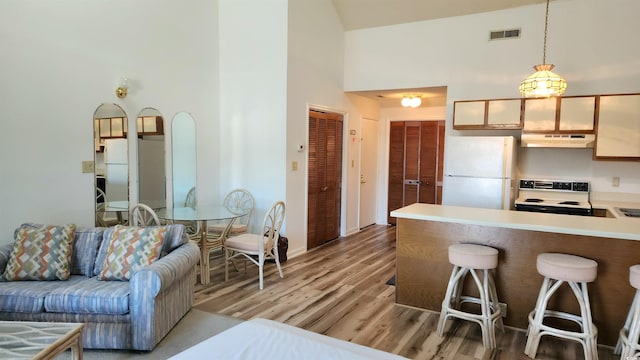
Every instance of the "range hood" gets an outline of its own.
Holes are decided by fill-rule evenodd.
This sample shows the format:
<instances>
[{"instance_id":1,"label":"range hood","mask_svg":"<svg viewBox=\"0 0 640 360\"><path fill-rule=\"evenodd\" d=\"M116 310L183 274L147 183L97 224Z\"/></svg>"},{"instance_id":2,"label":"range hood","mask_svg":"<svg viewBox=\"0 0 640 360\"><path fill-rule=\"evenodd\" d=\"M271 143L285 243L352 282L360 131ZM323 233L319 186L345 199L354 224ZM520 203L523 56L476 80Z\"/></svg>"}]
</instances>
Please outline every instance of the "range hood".
<instances>
[{"instance_id":1,"label":"range hood","mask_svg":"<svg viewBox=\"0 0 640 360\"><path fill-rule=\"evenodd\" d=\"M535 147L558 148L593 148L595 140L595 134L522 134L521 141L521 147Z\"/></svg>"}]
</instances>

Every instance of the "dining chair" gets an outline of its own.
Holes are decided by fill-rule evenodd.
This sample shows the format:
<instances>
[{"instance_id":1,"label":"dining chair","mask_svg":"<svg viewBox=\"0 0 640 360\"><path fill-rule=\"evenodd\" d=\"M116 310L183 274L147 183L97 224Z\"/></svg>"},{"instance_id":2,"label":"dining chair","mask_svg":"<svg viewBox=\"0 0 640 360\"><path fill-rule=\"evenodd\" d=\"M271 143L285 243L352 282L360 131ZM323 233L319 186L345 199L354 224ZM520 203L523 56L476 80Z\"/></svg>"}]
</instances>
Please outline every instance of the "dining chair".
<instances>
[{"instance_id":1,"label":"dining chair","mask_svg":"<svg viewBox=\"0 0 640 360\"><path fill-rule=\"evenodd\" d=\"M253 196L248 190L242 189L234 189L228 193L223 201L223 205L230 211L234 213L245 213L247 214L235 220L229 232L229 236L232 236L248 232L249 225L255 206L255 201ZM207 227L208 234L219 234L226 228L225 224L218 223L216 224L212 224Z\"/></svg>"},{"instance_id":2,"label":"dining chair","mask_svg":"<svg viewBox=\"0 0 640 360\"><path fill-rule=\"evenodd\" d=\"M274 259L281 279L284 278L279 260L278 249L278 241L280 229L285 217L285 203L282 201L276 201L265 215L260 233L256 234L245 233L232 237L227 238L224 243L225 263L225 281L228 281L228 265L237 257L243 257L258 266L259 270L259 287L263 290L263 276L265 259ZM245 263L245 273L246 271L246 261Z\"/></svg>"},{"instance_id":3,"label":"dining chair","mask_svg":"<svg viewBox=\"0 0 640 360\"><path fill-rule=\"evenodd\" d=\"M161 224L159 219L156 213L148 206L144 204L139 203L131 209L131 222L133 226L160 226Z\"/></svg>"},{"instance_id":4,"label":"dining chair","mask_svg":"<svg viewBox=\"0 0 640 360\"><path fill-rule=\"evenodd\" d=\"M102 189L96 187L96 226L101 227L107 227L112 226L118 224L118 222L116 218L111 219L107 219L106 216L105 206L106 202L106 195Z\"/></svg>"},{"instance_id":5,"label":"dining chair","mask_svg":"<svg viewBox=\"0 0 640 360\"><path fill-rule=\"evenodd\" d=\"M197 239L200 235L200 229L199 225L200 225L198 221L179 221L175 223L181 223L185 225L186 231L190 238ZM190 207L195 209L197 205L196 200L196 188L192 187L188 192L185 199L184 207Z\"/></svg>"}]
</instances>

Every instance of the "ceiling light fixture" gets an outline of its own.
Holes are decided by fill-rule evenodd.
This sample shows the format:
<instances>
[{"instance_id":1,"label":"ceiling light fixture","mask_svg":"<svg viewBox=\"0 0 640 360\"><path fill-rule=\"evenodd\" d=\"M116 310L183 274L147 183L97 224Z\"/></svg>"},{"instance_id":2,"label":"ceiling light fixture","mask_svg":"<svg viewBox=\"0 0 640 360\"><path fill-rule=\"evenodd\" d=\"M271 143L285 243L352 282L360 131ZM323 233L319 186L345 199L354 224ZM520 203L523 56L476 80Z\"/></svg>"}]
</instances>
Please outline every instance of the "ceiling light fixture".
<instances>
[{"instance_id":1,"label":"ceiling light fixture","mask_svg":"<svg viewBox=\"0 0 640 360\"><path fill-rule=\"evenodd\" d=\"M422 101L420 96L410 95L412 96L404 95L401 101L401 105L404 107L410 107L414 108L420 106Z\"/></svg>"},{"instance_id":2,"label":"ceiling light fixture","mask_svg":"<svg viewBox=\"0 0 640 360\"><path fill-rule=\"evenodd\" d=\"M562 95L565 91L568 83L560 76L550 71L554 68L554 64L546 64L546 49L548 24L549 6L549 0L547 0L546 6L545 25L544 35L543 56L542 64L534 66L536 72L522 81L519 87L520 93L526 97L546 97Z\"/></svg>"}]
</instances>

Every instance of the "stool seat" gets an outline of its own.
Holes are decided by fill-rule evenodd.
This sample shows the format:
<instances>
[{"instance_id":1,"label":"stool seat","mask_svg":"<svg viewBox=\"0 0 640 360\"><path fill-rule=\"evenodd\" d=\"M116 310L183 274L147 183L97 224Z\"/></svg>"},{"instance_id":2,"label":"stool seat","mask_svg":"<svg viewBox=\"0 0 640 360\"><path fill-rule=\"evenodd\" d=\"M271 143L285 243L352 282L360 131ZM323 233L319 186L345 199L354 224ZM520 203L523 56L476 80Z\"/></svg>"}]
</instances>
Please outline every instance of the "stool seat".
<instances>
[{"instance_id":1,"label":"stool seat","mask_svg":"<svg viewBox=\"0 0 640 360\"><path fill-rule=\"evenodd\" d=\"M640 265L634 265L630 267L629 279L630 285L636 289L640 289Z\"/></svg>"},{"instance_id":2,"label":"stool seat","mask_svg":"<svg viewBox=\"0 0 640 360\"><path fill-rule=\"evenodd\" d=\"M449 246L449 262L454 265L467 268L478 269L496 269L498 262L498 250L494 248L486 246L474 244L456 244Z\"/></svg>"},{"instance_id":3,"label":"stool seat","mask_svg":"<svg viewBox=\"0 0 640 360\"><path fill-rule=\"evenodd\" d=\"M597 262L593 260L573 255L557 253L543 253L538 255L537 260L537 270L543 276L559 280L575 282L591 282L595 280L597 275Z\"/></svg>"}]
</instances>

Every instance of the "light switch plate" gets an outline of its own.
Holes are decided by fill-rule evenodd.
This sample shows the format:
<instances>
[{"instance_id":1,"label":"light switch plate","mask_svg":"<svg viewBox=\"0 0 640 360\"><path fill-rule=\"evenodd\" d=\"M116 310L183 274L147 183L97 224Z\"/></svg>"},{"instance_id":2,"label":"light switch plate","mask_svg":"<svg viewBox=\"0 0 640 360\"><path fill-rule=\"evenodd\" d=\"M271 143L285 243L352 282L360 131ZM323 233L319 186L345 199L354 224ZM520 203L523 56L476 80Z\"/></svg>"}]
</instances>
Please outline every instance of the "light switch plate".
<instances>
[{"instance_id":1,"label":"light switch plate","mask_svg":"<svg viewBox=\"0 0 640 360\"><path fill-rule=\"evenodd\" d=\"M619 187L620 185L620 177L612 177L612 187Z\"/></svg>"},{"instance_id":2,"label":"light switch plate","mask_svg":"<svg viewBox=\"0 0 640 360\"><path fill-rule=\"evenodd\" d=\"M93 173L94 171L94 162L92 161L82 161L82 173Z\"/></svg>"}]
</instances>

